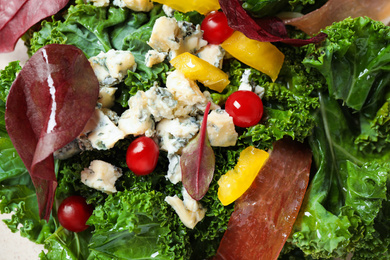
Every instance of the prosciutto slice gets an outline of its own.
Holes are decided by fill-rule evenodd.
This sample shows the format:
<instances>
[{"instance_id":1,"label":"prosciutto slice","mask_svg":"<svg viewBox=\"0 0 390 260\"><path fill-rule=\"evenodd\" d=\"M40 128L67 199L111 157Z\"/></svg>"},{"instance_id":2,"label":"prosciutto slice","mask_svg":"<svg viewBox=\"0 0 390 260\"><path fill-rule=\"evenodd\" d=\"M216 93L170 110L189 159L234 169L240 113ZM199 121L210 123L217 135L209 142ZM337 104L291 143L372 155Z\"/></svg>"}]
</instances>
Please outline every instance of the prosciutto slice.
<instances>
[{"instance_id":1,"label":"prosciutto slice","mask_svg":"<svg viewBox=\"0 0 390 260\"><path fill-rule=\"evenodd\" d=\"M10 1L6 0L0 0L0 53L13 51L17 41L30 27L45 18L55 14L64 7L65 7L69 0L12 0Z\"/></svg>"},{"instance_id":2,"label":"prosciutto slice","mask_svg":"<svg viewBox=\"0 0 390 260\"><path fill-rule=\"evenodd\" d=\"M340 21L348 17L354 17L367 16L373 19L386 23L390 22L390 0L330 0L320 8L303 16L296 18L283 20L285 24L295 26L306 33L312 35L317 33L334 22Z\"/></svg>"},{"instance_id":3,"label":"prosciutto slice","mask_svg":"<svg viewBox=\"0 0 390 260\"><path fill-rule=\"evenodd\" d=\"M289 139L285 139L276 142L269 158L259 173L249 189L236 202L235 209L229 221L227 229L221 242L215 259L223 259L242 260L277 259L281 250L291 231L293 225L298 214L308 184L312 155L310 150L304 145Z\"/></svg>"},{"instance_id":4,"label":"prosciutto slice","mask_svg":"<svg viewBox=\"0 0 390 260\"><path fill-rule=\"evenodd\" d=\"M55 191L57 184L54 169L53 152L74 140L81 132L94 112L99 92L99 83L87 59L81 50L74 46L53 44L41 48L30 58L17 77L11 88L7 99L5 117L7 131L14 146L29 172L36 190L40 214L41 218L48 220L51 212Z\"/></svg>"}]
</instances>

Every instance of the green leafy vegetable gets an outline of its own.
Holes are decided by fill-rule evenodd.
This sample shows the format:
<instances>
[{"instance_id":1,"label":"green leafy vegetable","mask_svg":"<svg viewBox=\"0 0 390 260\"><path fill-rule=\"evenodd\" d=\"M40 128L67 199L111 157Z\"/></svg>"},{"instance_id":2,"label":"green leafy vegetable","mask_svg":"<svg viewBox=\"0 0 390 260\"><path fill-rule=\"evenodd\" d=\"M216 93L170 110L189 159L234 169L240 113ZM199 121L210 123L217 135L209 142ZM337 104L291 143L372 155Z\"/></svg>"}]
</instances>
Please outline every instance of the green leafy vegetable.
<instances>
[{"instance_id":1,"label":"green leafy vegetable","mask_svg":"<svg viewBox=\"0 0 390 260\"><path fill-rule=\"evenodd\" d=\"M11 86L16 77L16 74L22 69L18 61L15 61L10 63L6 66L4 70L0 70L0 100L1 100L5 103Z\"/></svg>"},{"instance_id":2,"label":"green leafy vegetable","mask_svg":"<svg viewBox=\"0 0 390 260\"><path fill-rule=\"evenodd\" d=\"M164 195L159 192L145 190L140 187L120 192L107 198L105 204L96 208L88 223L96 228L92 236L90 244L91 252L90 259L186 259L191 252L187 246L188 242L188 237L186 229L177 216L164 201Z\"/></svg>"},{"instance_id":3,"label":"green leafy vegetable","mask_svg":"<svg viewBox=\"0 0 390 260\"><path fill-rule=\"evenodd\" d=\"M375 219L380 213L382 205L389 195L387 184L390 171L389 152L380 154L367 154L360 152L353 144L353 125L348 124L348 119L345 115L346 111L336 101L325 94L320 94L321 108L316 117L317 126L313 134L310 138L310 144L313 151L314 159L318 170L311 183L292 236L292 243L296 245L306 254L321 258L344 257L351 251L357 256L363 254L367 255L358 259L381 259L386 256L390 239L389 235L383 236L381 230L377 229ZM371 252L366 251L369 247Z\"/></svg>"},{"instance_id":4,"label":"green leafy vegetable","mask_svg":"<svg viewBox=\"0 0 390 260\"><path fill-rule=\"evenodd\" d=\"M215 156L210 144L207 133L207 118L211 103L209 102L205 110L200 131L195 138L190 141L184 148L180 160L180 164L182 175L182 179L183 185L191 197L196 200L200 200L207 192L210 184L213 178L215 167Z\"/></svg>"},{"instance_id":5,"label":"green leafy vegetable","mask_svg":"<svg viewBox=\"0 0 390 260\"><path fill-rule=\"evenodd\" d=\"M329 36L321 47L317 47L312 45L308 56L303 62L304 66L316 68L326 79L330 95L336 99L340 99L348 106L358 111L362 110L364 114L371 116L375 114L380 105L384 101L386 88L390 82L390 28L385 26L383 23L366 18L360 17L354 19L348 18L343 21L333 25L324 30Z\"/></svg>"}]
</instances>

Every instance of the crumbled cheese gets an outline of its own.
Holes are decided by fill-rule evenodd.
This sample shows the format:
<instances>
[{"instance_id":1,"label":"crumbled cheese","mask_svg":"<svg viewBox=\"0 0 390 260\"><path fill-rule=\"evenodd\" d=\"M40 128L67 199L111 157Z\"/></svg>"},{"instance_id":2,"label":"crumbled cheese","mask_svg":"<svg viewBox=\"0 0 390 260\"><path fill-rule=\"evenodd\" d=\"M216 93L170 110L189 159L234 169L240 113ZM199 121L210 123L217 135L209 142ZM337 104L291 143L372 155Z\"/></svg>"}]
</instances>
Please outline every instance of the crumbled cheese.
<instances>
[{"instance_id":1,"label":"crumbled cheese","mask_svg":"<svg viewBox=\"0 0 390 260\"><path fill-rule=\"evenodd\" d=\"M99 96L98 101L101 105L101 107L106 108L110 108L114 105L115 97L115 93L117 90L117 88L115 87L102 86L99 91Z\"/></svg>"},{"instance_id":2,"label":"crumbled cheese","mask_svg":"<svg viewBox=\"0 0 390 260\"><path fill-rule=\"evenodd\" d=\"M243 90L252 91L256 94L261 98L263 98L263 97L265 90L264 88L258 85L254 85L253 82L250 81L249 78L251 74L251 69L245 69L240 80L240 82L241 82L238 90Z\"/></svg>"},{"instance_id":3,"label":"crumbled cheese","mask_svg":"<svg viewBox=\"0 0 390 260\"><path fill-rule=\"evenodd\" d=\"M104 7L109 6L110 1L108 0L88 0L87 3L92 2L94 6L99 7Z\"/></svg>"},{"instance_id":4,"label":"crumbled cheese","mask_svg":"<svg viewBox=\"0 0 390 260\"><path fill-rule=\"evenodd\" d=\"M171 17L175 16L174 15L175 9L172 8L166 5L163 5L162 10L163 8L163 10L166 15L166 16Z\"/></svg>"},{"instance_id":5,"label":"crumbled cheese","mask_svg":"<svg viewBox=\"0 0 390 260\"><path fill-rule=\"evenodd\" d=\"M136 63L134 57L130 51L121 51L112 49L106 53L102 52L98 55L90 58L89 60L94 72L98 79L100 85L105 86L111 86L116 84L122 81L127 74L127 71L130 70L134 71L136 68Z\"/></svg>"},{"instance_id":6,"label":"crumbled cheese","mask_svg":"<svg viewBox=\"0 0 390 260\"><path fill-rule=\"evenodd\" d=\"M166 56L166 54L159 52L155 50L149 50L145 56L145 64L147 67L151 67L156 64L163 62Z\"/></svg>"},{"instance_id":7,"label":"crumbled cheese","mask_svg":"<svg viewBox=\"0 0 390 260\"><path fill-rule=\"evenodd\" d=\"M187 228L193 229L199 221L203 219L207 210L197 201L193 199L188 195L187 191L183 187L182 191L183 197L182 201L177 195L173 196L166 196L165 200L175 211L178 215L180 219Z\"/></svg>"},{"instance_id":8,"label":"crumbled cheese","mask_svg":"<svg viewBox=\"0 0 390 260\"><path fill-rule=\"evenodd\" d=\"M235 130L235 127L233 123L233 119L225 110L217 109L219 110L214 110L208 115L207 122L207 131L210 143L213 146L225 147L230 146L234 146L238 138L238 134Z\"/></svg>"},{"instance_id":9,"label":"crumbled cheese","mask_svg":"<svg viewBox=\"0 0 390 260\"><path fill-rule=\"evenodd\" d=\"M125 136L124 132L119 129L110 119L108 116L103 113L100 109L95 109L95 115L98 119L97 126L87 135L88 139L91 143L92 147L99 150L105 150L114 147L115 143L121 139L123 139Z\"/></svg>"},{"instance_id":10,"label":"crumbled cheese","mask_svg":"<svg viewBox=\"0 0 390 260\"><path fill-rule=\"evenodd\" d=\"M134 135L140 135L145 134L148 136L152 136L154 132L155 123L150 112L147 107L147 97L143 91L138 91L135 95L130 98L128 102L130 107L120 116L118 123L118 127L127 135L131 134Z\"/></svg>"},{"instance_id":11,"label":"crumbled cheese","mask_svg":"<svg viewBox=\"0 0 390 260\"><path fill-rule=\"evenodd\" d=\"M157 135L160 141L159 144L161 149L168 152L168 154L173 154L179 152L179 150L185 146L192 137L194 137L199 130L200 125L198 121L193 116L188 118L184 118L164 119L159 122L156 127Z\"/></svg>"},{"instance_id":12,"label":"crumbled cheese","mask_svg":"<svg viewBox=\"0 0 390 260\"><path fill-rule=\"evenodd\" d=\"M146 99L147 101L147 105L146 109L148 109L153 116L155 121L157 122L164 118L171 119L175 117L173 113L174 109L176 108L178 103L175 99L171 92L165 88L163 88L156 86L154 86L145 92Z\"/></svg>"},{"instance_id":13,"label":"crumbled cheese","mask_svg":"<svg viewBox=\"0 0 390 260\"><path fill-rule=\"evenodd\" d=\"M169 162L168 169L166 177L171 183L176 184L181 181L182 176L181 174L180 159L180 155L176 154L168 154L168 158Z\"/></svg>"},{"instance_id":14,"label":"crumbled cheese","mask_svg":"<svg viewBox=\"0 0 390 260\"><path fill-rule=\"evenodd\" d=\"M153 3L149 0L114 0L113 3L116 6L123 8L128 8L134 11L142 12L146 12L150 11L153 7Z\"/></svg>"},{"instance_id":15,"label":"crumbled cheese","mask_svg":"<svg viewBox=\"0 0 390 260\"><path fill-rule=\"evenodd\" d=\"M121 169L101 160L93 160L90 164L89 168L85 168L81 173L81 182L90 187L104 192L109 194L117 192L115 185L117 179L122 176L122 171Z\"/></svg>"},{"instance_id":16,"label":"crumbled cheese","mask_svg":"<svg viewBox=\"0 0 390 260\"><path fill-rule=\"evenodd\" d=\"M194 116L200 111L204 111L207 104L207 99L200 90L195 81L189 79L184 76L184 74L177 70L176 70L168 74L166 81L166 86L168 90L172 93L174 97L178 102L175 112L175 117L184 117L189 115Z\"/></svg>"},{"instance_id":17,"label":"crumbled cheese","mask_svg":"<svg viewBox=\"0 0 390 260\"><path fill-rule=\"evenodd\" d=\"M175 19L174 18L170 18L163 16L156 20L152 30L151 36L148 43L152 48L160 52L168 52L171 50L178 50L180 47L180 35L181 31Z\"/></svg>"},{"instance_id":18,"label":"crumbled cheese","mask_svg":"<svg viewBox=\"0 0 390 260\"><path fill-rule=\"evenodd\" d=\"M206 61L212 65L221 69L222 69L224 54L225 56L225 51L220 45L210 44L201 49L197 54L198 57Z\"/></svg>"},{"instance_id":19,"label":"crumbled cheese","mask_svg":"<svg viewBox=\"0 0 390 260\"><path fill-rule=\"evenodd\" d=\"M55 159L64 160L70 158L75 155L81 152L81 150L78 144L78 142L76 138L75 140L74 140L63 147L54 152L53 155Z\"/></svg>"}]
</instances>

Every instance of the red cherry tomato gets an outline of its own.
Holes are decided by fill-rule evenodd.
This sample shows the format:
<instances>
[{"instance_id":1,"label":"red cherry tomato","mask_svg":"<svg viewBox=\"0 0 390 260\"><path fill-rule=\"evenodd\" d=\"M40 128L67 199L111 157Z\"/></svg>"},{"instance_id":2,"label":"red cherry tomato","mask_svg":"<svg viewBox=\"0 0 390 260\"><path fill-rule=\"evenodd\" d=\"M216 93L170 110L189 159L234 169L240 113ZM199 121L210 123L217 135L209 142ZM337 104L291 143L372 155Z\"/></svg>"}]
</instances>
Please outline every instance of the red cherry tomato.
<instances>
[{"instance_id":1,"label":"red cherry tomato","mask_svg":"<svg viewBox=\"0 0 390 260\"><path fill-rule=\"evenodd\" d=\"M225 109L228 114L233 118L233 122L236 126L243 127L248 127L256 125L261 119L263 114L263 104L259 96L254 93L255 92L250 91L246 91L237 91L231 94L228 98L225 105Z\"/></svg>"},{"instance_id":2,"label":"red cherry tomato","mask_svg":"<svg viewBox=\"0 0 390 260\"><path fill-rule=\"evenodd\" d=\"M154 140L146 136L142 136L134 140L129 146L127 150L126 158L126 162L130 170L134 172L138 176L150 174L156 167L159 155L159 149L158 145L154 141Z\"/></svg>"},{"instance_id":3,"label":"red cherry tomato","mask_svg":"<svg viewBox=\"0 0 390 260\"><path fill-rule=\"evenodd\" d=\"M86 223L89 218L92 214L93 210L92 206L87 204L85 198L80 196L70 196L64 200L60 205L58 211L58 219L61 225L65 228L70 231L77 232L83 231L89 227Z\"/></svg>"},{"instance_id":4,"label":"red cherry tomato","mask_svg":"<svg viewBox=\"0 0 390 260\"><path fill-rule=\"evenodd\" d=\"M227 39L227 38L231 36L234 31L233 29L228 26L228 22L226 17L224 13L222 12L211 12L211 13L207 15L201 24L201 30L203 30L203 38L211 44L220 44Z\"/></svg>"}]
</instances>

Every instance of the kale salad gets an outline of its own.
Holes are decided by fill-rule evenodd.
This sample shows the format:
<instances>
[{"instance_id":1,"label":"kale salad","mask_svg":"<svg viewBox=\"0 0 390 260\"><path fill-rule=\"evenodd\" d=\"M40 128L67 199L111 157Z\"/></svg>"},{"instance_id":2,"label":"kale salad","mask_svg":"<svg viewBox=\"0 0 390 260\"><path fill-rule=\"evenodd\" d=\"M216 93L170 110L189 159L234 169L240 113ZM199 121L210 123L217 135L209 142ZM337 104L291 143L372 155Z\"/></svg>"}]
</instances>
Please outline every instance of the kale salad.
<instances>
[{"instance_id":1,"label":"kale salad","mask_svg":"<svg viewBox=\"0 0 390 260\"><path fill-rule=\"evenodd\" d=\"M12 218L3 221L11 230L46 248L38 257L44 259L343 259L389 259L390 240L390 27L383 22L390 17L388 1L279 0L159 1L98 0L42 1L12 1L12 8L2 12L0 20L0 52L10 52L19 36L25 41L30 59L22 68L18 61L11 62L0 74L0 213L12 213ZM251 244L252 237L246 229L251 229L272 247ZM75 214L65 212L69 198L78 206ZM253 220L253 227L250 220L254 211L258 217L273 216L272 220ZM280 181L286 185L274 186L271 180ZM253 193L260 198L249 204Z\"/></svg>"}]
</instances>

